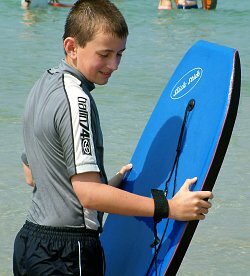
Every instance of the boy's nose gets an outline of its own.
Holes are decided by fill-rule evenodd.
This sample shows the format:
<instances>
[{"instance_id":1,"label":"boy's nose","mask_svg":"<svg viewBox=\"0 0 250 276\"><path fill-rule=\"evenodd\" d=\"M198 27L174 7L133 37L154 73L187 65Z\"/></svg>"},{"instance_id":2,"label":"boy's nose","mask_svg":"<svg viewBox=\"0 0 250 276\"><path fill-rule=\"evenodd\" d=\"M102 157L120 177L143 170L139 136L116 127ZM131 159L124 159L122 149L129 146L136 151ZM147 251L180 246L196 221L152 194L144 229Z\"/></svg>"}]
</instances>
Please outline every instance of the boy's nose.
<instances>
[{"instance_id":1,"label":"boy's nose","mask_svg":"<svg viewBox=\"0 0 250 276\"><path fill-rule=\"evenodd\" d=\"M117 70L119 66L120 62L120 59L116 58L113 58L112 60L111 58L108 64L108 68L112 70L113 71Z\"/></svg>"}]
</instances>

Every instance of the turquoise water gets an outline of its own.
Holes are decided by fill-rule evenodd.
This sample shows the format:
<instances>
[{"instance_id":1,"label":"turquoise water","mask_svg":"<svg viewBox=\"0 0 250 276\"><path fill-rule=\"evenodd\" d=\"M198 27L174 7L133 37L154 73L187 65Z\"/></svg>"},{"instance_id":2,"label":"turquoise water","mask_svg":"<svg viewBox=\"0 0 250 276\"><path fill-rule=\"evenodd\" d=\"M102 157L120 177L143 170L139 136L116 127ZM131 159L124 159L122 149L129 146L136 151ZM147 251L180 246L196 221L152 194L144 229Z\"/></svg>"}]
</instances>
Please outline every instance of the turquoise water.
<instances>
[{"instance_id":1,"label":"turquoise water","mask_svg":"<svg viewBox=\"0 0 250 276\"><path fill-rule=\"evenodd\" d=\"M120 69L114 75L107 86L98 88L93 92L98 105L105 138L106 154L105 158L107 172L110 177L122 165L129 161L142 131L153 108L172 73L182 57L191 45L201 39L232 47L239 50L242 66L242 84L241 97L238 115L230 145L214 189L213 208L205 221L200 223L177 275L249 275L250 247L250 229L249 214L250 181L249 166L250 162L249 129L250 121L248 113L250 109L250 58L249 51L250 1L219 0L217 10L208 12L200 10L182 11L157 11L158 1L146 0L114 0L126 17L131 32ZM25 11L19 7L20 0L0 0L0 24L1 28L0 49L1 58L0 91L0 257L0 276L11 276L12 249L14 237L24 221L31 195L31 190L24 182L20 160L22 149L22 113L27 94L34 82L45 69L58 63L63 56L61 38L67 9L48 8Z\"/></svg>"}]
</instances>

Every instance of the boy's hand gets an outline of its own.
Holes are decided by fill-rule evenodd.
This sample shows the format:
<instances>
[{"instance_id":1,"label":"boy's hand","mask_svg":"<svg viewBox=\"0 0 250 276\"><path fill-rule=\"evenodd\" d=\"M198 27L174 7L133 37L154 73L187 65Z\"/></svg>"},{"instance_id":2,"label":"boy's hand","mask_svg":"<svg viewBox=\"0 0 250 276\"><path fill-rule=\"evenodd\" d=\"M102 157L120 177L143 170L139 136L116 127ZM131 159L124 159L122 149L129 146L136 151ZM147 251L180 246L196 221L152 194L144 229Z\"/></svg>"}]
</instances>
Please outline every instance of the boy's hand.
<instances>
[{"instance_id":1,"label":"boy's hand","mask_svg":"<svg viewBox=\"0 0 250 276\"><path fill-rule=\"evenodd\" d=\"M119 171L114 177L109 180L108 184L114 187L119 187L125 174L126 173L132 169L133 165L130 163L122 167Z\"/></svg>"},{"instance_id":2,"label":"boy's hand","mask_svg":"<svg viewBox=\"0 0 250 276\"><path fill-rule=\"evenodd\" d=\"M194 184L197 180L197 177L191 179L187 179L181 188L173 198L169 202L169 218L182 221L200 220L204 220L205 216L208 212L209 208L211 208L212 204L206 200L214 198L212 192L208 191L196 191L194 192L190 191L190 186Z\"/></svg>"},{"instance_id":3,"label":"boy's hand","mask_svg":"<svg viewBox=\"0 0 250 276\"><path fill-rule=\"evenodd\" d=\"M129 164L126 165L121 168L117 174L118 175L119 173L122 177L126 174L125 173L131 170L133 166L130 162Z\"/></svg>"}]
</instances>

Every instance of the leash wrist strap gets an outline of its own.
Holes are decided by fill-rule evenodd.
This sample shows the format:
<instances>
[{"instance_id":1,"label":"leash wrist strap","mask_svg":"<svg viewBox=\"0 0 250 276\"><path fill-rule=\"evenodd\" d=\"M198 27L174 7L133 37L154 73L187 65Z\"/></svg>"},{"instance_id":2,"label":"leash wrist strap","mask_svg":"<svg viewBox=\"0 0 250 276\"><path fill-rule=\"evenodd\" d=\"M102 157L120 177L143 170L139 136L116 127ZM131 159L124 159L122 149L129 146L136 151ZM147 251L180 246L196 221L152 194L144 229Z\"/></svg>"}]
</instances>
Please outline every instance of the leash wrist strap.
<instances>
[{"instance_id":1,"label":"leash wrist strap","mask_svg":"<svg viewBox=\"0 0 250 276\"><path fill-rule=\"evenodd\" d=\"M167 218L169 215L169 208L168 201L165 196L164 192L162 190L152 189L151 191L154 201L155 206L154 215L154 221L157 223L161 221L163 217L164 218Z\"/></svg>"}]
</instances>

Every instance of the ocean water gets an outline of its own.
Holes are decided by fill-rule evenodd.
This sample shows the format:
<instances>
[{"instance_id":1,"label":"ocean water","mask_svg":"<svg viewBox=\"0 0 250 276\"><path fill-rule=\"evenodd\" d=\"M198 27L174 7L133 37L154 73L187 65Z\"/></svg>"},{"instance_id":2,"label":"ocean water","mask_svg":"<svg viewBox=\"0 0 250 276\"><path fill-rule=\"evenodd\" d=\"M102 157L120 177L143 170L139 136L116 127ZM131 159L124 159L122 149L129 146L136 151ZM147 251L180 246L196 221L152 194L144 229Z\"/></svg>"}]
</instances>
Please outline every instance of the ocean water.
<instances>
[{"instance_id":1,"label":"ocean water","mask_svg":"<svg viewBox=\"0 0 250 276\"><path fill-rule=\"evenodd\" d=\"M105 162L108 175L112 176L121 166L129 161L145 125L162 91L185 52L197 41L201 39L238 49L240 55L242 68L242 81L241 96L237 120L226 156L214 189L213 207L206 220L200 223L177 275L222 275L249 275L250 264L250 207L249 203L250 193L250 144L250 117L248 113L250 109L250 67L249 40L250 26L250 0L219 0L216 11L191 10L187 11L178 10L166 11L157 11L158 0L115 0L114 2L126 16L130 31L126 52L119 69L114 75L107 86L97 87L93 94L99 108L105 143ZM0 24L1 28L0 49L0 157L0 276L12 276L12 252L14 237L24 222L31 195L31 189L24 182L20 158L23 146L22 137L22 114L27 95L34 82L44 70L57 64L63 56L62 41L63 26L68 9L47 7L42 9L37 8L26 11L20 8L20 0L0 0ZM69 3L74 1L64 0Z\"/></svg>"}]
</instances>

